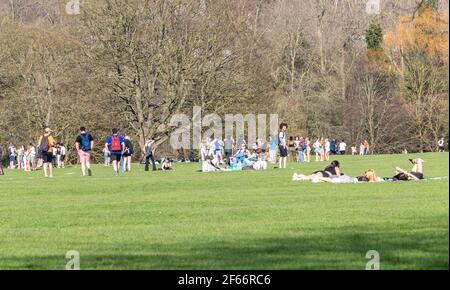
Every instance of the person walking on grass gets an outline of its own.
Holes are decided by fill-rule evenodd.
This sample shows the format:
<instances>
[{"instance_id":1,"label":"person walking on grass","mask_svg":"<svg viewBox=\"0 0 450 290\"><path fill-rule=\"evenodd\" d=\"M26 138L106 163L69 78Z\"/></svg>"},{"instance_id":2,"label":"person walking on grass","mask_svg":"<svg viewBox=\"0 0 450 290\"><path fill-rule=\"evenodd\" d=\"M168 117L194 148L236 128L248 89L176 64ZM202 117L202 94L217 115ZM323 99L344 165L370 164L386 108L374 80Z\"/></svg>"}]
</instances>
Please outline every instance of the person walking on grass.
<instances>
[{"instance_id":1,"label":"person walking on grass","mask_svg":"<svg viewBox=\"0 0 450 290\"><path fill-rule=\"evenodd\" d=\"M145 157L145 171L149 171L149 161L153 162L152 163L152 171L156 171L157 170L156 167L154 155L156 147L155 142L156 141L152 138L146 142L144 147Z\"/></svg>"},{"instance_id":2,"label":"person walking on grass","mask_svg":"<svg viewBox=\"0 0 450 290\"><path fill-rule=\"evenodd\" d=\"M445 142L444 138L442 138L438 140L438 152L445 152Z\"/></svg>"},{"instance_id":3,"label":"person walking on grass","mask_svg":"<svg viewBox=\"0 0 450 290\"><path fill-rule=\"evenodd\" d=\"M280 153L279 164L279 168L286 168L287 166L287 162L288 150L286 136L286 131L288 127L289 126L285 123L281 123L283 124L280 124L280 130L278 134L278 145Z\"/></svg>"},{"instance_id":4,"label":"person walking on grass","mask_svg":"<svg viewBox=\"0 0 450 290\"><path fill-rule=\"evenodd\" d=\"M91 135L86 132L86 128L85 127L81 127L79 136L77 136L76 141L76 149L78 153L81 165L82 175L84 176L89 175L87 176L92 176L91 163L90 164L91 154L93 149L94 143L93 138ZM87 169L87 173L86 175L86 171Z\"/></svg>"},{"instance_id":5,"label":"person walking on grass","mask_svg":"<svg viewBox=\"0 0 450 290\"><path fill-rule=\"evenodd\" d=\"M107 167L110 165L110 152L108 148L106 147L104 147L103 150L104 162L104 166Z\"/></svg>"},{"instance_id":6,"label":"person walking on grass","mask_svg":"<svg viewBox=\"0 0 450 290\"><path fill-rule=\"evenodd\" d=\"M12 144L10 144L9 148L8 146L9 163L9 168L11 169L15 169L16 165L17 155L17 151L14 145Z\"/></svg>"},{"instance_id":7,"label":"person walking on grass","mask_svg":"<svg viewBox=\"0 0 450 290\"><path fill-rule=\"evenodd\" d=\"M112 131L112 136L108 137L105 143L105 147L106 149L107 147L111 154L111 158L113 166L113 169L116 176L119 176L120 162L122 158L122 155L125 149L124 138L119 135L118 133L118 129L114 128Z\"/></svg>"},{"instance_id":8,"label":"person walking on grass","mask_svg":"<svg viewBox=\"0 0 450 290\"><path fill-rule=\"evenodd\" d=\"M123 167L122 171L125 172L131 172L131 160L132 156L134 153L134 147L129 136L125 136L124 141L125 148L123 154Z\"/></svg>"},{"instance_id":9,"label":"person walking on grass","mask_svg":"<svg viewBox=\"0 0 450 290\"><path fill-rule=\"evenodd\" d=\"M52 135L52 131L50 128L46 127L44 130L44 134L39 137L38 144L42 157L43 165L44 175L47 179L47 177L52 178L53 176L53 168L52 164L53 158L53 147L55 146L56 142L56 141Z\"/></svg>"}]
</instances>

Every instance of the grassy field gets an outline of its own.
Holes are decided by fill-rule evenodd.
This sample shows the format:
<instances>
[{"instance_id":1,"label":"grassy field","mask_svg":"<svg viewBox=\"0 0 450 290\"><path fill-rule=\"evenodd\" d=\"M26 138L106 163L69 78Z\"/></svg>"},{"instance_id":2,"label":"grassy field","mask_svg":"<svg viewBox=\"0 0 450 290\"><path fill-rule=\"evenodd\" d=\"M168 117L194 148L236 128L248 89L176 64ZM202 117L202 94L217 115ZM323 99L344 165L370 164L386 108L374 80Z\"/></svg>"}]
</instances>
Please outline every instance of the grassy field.
<instances>
[{"instance_id":1,"label":"grassy field","mask_svg":"<svg viewBox=\"0 0 450 290\"><path fill-rule=\"evenodd\" d=\"M114 178L112 168L94 167L94 177L81 177L79 166L56 170L54 179L44 179L42 171L30 173L6 170L6 176L0 177L0 269L64 269L67 262L65 255L68 250L80 251L82 269L365 269L367 250L377 250L380 254L381 269L448 269L449 231L449 179L414 182L390 182L371 184L316 184L290 181L293 173L306 173L323 168L326 164L313 162L309 164L290 164L288 169L280 170L204 173L197 172L198 164L176 164L173 172L144 172L143 167L135 164L133 172ZM345 173L355 176L370 168L376 169L380 176L392 176L394 165L409 169L408 158L421 156L425 161L425 175L429 177L448 176L449 156L444 154L433 154L338 157Z\"/></svg>"}]
</instances>

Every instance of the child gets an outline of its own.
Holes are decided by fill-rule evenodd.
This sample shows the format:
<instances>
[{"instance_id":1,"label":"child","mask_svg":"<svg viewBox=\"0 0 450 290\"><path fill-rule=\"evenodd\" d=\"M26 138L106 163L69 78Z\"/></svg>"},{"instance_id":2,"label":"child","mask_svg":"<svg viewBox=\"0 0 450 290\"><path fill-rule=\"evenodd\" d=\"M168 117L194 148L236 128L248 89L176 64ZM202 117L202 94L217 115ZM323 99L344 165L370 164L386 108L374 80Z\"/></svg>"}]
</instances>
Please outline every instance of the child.
<instances>
[{"instance_id":1,"label":"child","mask_svg":"<svg viewBox=\"0 0 450 290\"><path fill-rule=\"evenodd\" d=\"M354 144L351 148L351 152L353 156L357 154L357 150L355 145Z\"/></svg>"}]
</instances>

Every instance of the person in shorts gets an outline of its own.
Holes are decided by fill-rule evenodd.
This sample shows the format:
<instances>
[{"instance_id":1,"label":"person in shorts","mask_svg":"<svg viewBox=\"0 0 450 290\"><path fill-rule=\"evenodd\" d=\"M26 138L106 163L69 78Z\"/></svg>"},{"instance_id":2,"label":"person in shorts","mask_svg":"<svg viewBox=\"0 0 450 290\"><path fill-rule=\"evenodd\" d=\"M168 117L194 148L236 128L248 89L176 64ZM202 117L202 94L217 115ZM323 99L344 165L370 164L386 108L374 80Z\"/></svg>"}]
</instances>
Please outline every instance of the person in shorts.
<instances>
[{"instance_id":1,"label":"person in shorts","mask_svg":"<svg viewBox=\"0 0 450 290\"><path fill-rule=\"evenodd\" d=\"M420 158L415 158L417 159L409 159L409 160L413 165L411 172L409 172L398 167L395 168L395 175L392 179L395 181L403 181L420 180L424 179L423 168L423 163L425 162L424 160Z\"/></svg>"},{"instance_id":2,"label":"person in shorts","mask_svg":"<svg viewBox=\"0 0 450 290\"><path fill-rule=\"evenodd\" d=\"M285 123L281 123L283 124L280 124L280 130L278 133L278 144L280 156L279 161L279 168L286 168L287 166L287 162L288 150L286 138L286 131L288 127L289 126Z\"/></svg>"},{"instance_id":3,"label":"person in shorts","mask_svg":"<svg viewBox=\"0 0 450 290\"><path fill-rule=\"evenodd\" d=\"M56 142L52 135L52 130L49 128L47 126L44 130L44 134L39 137L38 143L38 147L40 150L43 162L43 164L44 174L46 178L48 177L52 178L53 176L52 171L53 173L53 168L52 164L53 158L53 147L55 146Z\"/></svg>"},{"instance_id":4,"label":"person in shorts","mask_svg":"<svg viewBox=\"0 0 450 290\"><path fill-rule=\"evenodd\" d=\"M86 132L86 128L81 126L80 130L80 134L77 136L76 141L76 149L78 153L81 165L82 175L84 176L89 175L87 176L92 176L91 163L90 164L92 149L93 151L94 141L92 136Z\"/></svg>"},{"instance_id":5,"label":"person in shorts","mask_svg":"<svg viewBox=\"0 0 450 290\"><path fill-rule=\"evenodd\" d=\"M9 148L8 146L9 163L9 167L10 169L14 169L16 166L17 152L17 151L14 145L10 144Z\"/></svg>"},{"instance_id":6,"label":"person in shorts","mask_svg":"<svg viewBox=\"0 0 450 290\"><path fill-rule=\"evenodd\" d=\"M124 138L118 134L118 130L119 129L115 128L112 131L112 135L106 139L105 146L110 151L113 168L115 175L118 176L119 174L119 168L122 155L125 149L125 147Z\"/></svg>"},{"instance_id":7,"label":"person in shorts","mask_svg":"<svg viewBox=\"0 0 450 290\"><path fill-rule=\"evenodd\" d=\"M131 162L132 156L134 153L134 147L129 136L125 136L124 140L125 148L123 154L123 165L122 171L125 172L131 172Z\"/></svg>"},{"instance_id":8,"label":"person in shorts","mask_svg":"<svg viewBox=\"0 0 450 290\"><path fill-rule=\"evenodd\" d=\"M445 152L445 142L444 138L440 138L442 139L439 139L438 144L438 152Z\"/></svg>"}]
</instances>

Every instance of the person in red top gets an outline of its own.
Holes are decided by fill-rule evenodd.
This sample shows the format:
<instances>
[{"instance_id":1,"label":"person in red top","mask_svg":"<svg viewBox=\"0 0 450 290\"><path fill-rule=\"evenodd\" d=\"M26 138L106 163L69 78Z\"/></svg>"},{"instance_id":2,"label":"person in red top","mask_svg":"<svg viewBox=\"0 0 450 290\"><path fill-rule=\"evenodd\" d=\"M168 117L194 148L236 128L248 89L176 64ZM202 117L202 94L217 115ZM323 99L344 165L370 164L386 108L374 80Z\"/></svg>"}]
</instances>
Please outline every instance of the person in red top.
<instances>
[{"instance_id":1,"label":"person in red top","mask_svg":"<svg viewBox=\"0 0 450 290\"><path fill-rule=\"evenodd\" d=\"M120 175L119 174L119 164L125 149L125 147L124 138L118 135L118 130L119 129L115 128L112 130L113 134L112 136L108 137L105 143L105 148L107 148L111 154L111 159L113 164L113 168L116 176Z\"/></svg>"}]
</instances>

